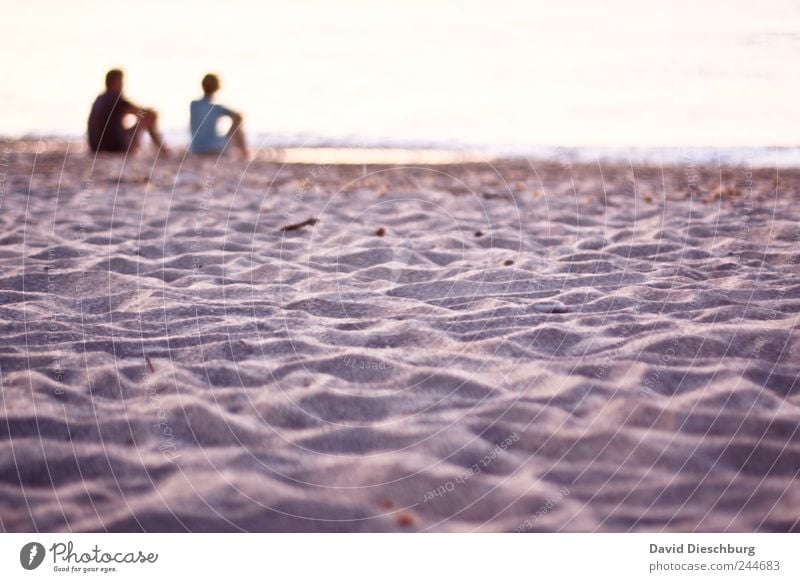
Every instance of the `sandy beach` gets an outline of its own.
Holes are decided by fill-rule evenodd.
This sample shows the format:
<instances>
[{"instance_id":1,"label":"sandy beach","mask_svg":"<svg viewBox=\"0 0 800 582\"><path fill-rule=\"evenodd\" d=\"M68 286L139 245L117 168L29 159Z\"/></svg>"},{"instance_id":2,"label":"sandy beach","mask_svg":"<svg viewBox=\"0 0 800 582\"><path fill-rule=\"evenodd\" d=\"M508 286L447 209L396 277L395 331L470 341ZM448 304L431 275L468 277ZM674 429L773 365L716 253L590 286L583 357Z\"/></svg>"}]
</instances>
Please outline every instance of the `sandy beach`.
<instances>
[{"instance_id":1,"label":"sandy beach","mask_svg":"<svg viewBox=\"0 0 800 582\"><path fill-rule=\"evenodd\" d=\"M0 267L0 530L10 531L793 531L800 529L800 410L798 313L800 306L800 171L684 164L666 167L517 160L409 165L289 163L263 156L250 163L182 156L159 159L148 149L131 158L90 155L81 144L16 140L0 144Z\"/></svg>"}]
</instances>

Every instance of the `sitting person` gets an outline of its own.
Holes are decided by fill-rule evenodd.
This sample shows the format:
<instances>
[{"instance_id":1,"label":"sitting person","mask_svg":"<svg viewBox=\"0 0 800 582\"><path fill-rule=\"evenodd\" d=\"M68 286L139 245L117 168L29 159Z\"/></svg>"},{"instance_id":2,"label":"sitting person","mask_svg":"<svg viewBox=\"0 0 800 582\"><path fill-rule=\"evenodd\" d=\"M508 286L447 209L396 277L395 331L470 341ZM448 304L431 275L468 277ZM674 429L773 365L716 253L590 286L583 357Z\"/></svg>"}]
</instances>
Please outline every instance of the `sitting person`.
<instances>
[{"instance_id":1,"label":"sitting person","mask_svg":"<svg viewBox=\"0 0 800 582\"><path fill-rule=\"evenodd\" d=\"M155 111L133 105L123 97L123 74L121 70L115 69L108 71L105 81L106 92L98 96L92 106L88 121L88 140L90 149L94 152L108 152L127 153L137 149L142 133L146 131L159 149L166 153L162 138L157 129L157 115ZM131 125L126 127L126 122L130 116L135 116L137 120Z\"/></svg>"},{"instance_id":2,"label":"sitting person","mask_svg":"<svg viewBox=\"0 0 800 582\"><path fill-rule=\"evenodd\" d=\"M249 157L242 129L242 116L238 113L212 102L214 95L220 88L220 83L217 75L209 74L202 78L203 98L191 102L190 113L191 139L190 149L193 154L222 154L229 143L233 143L245 158ZM229 117L232 125L226 134L220 134L216 125L221 117Z\"/></svg>"}]
</instances>

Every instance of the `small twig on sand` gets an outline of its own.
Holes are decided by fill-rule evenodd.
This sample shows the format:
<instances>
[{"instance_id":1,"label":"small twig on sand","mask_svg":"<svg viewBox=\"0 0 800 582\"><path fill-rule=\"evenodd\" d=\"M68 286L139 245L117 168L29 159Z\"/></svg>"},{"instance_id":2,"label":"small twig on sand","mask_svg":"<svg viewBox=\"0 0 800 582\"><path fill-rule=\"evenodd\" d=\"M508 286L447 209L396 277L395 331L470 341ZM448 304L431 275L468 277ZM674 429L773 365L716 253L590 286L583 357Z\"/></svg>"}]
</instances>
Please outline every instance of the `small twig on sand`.
<instances>
[{"instance_id":1,"label":"small twig on sand","mask_svg":"<svg viewBox=\"0 0 800 582\"><path fill-rule=\"evenodd\" d=\"M150 373L155 373L155 369L150 359L147 355L143 355Z\"/></svg>"},{"instance_id":2,"label":"small twig on sand","mask_svg":"<svg viewBox=\"0 0 800 582\"><path fill-rule=\"evenodd\" d=\"M302 222L282 227L280 230L284 232L298 230L306 226L314 225L318 222L318 218L310 218Z\"/></svg>"}]
</instances>

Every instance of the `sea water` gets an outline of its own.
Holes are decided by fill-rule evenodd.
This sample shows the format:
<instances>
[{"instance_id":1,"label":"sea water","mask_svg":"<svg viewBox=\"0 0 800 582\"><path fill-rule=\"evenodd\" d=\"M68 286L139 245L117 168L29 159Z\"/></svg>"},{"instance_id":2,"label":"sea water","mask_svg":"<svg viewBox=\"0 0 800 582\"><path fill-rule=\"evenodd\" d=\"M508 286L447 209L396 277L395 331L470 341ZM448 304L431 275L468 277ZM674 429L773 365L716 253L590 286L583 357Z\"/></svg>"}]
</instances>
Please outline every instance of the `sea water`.
<instances>
[{"instance_id":1,"label":"sea water","mask_svg":"<svg viewBox=\"0 0 800 582\"><path fill-rule=\"evenodd\" d=\"M191 4L143 0L122 15L113 3L95 0L67 4L54 0L12 4L5 8L0 50L4 57L4 82L0 88L0 133L4 135L81 135L87 114L108 67L123 67L127 74L127 95L138 104L156 107L171 140L186 141L189 100L198 97L200 77L210 70L222 76L221 100L245 114L245 125L253 140L264 145L388 145L475 148L526 155L669 159L690 150L699 156L741 159L743 154L771 163L797 164L800 139L800 4L796 0L655 2L636 0L542 2L413 0L394 4L359 0L252 3L236 0L220 4L199 0Z\"/></svg>"}]
</instances>

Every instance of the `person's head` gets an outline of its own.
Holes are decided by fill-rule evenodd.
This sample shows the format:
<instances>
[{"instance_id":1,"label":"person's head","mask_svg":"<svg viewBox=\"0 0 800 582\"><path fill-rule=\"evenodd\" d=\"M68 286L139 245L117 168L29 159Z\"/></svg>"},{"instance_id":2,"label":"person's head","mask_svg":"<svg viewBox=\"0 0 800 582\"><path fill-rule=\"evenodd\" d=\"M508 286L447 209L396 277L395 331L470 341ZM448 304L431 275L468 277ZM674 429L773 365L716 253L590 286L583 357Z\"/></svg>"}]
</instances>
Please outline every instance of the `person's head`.
<instances>
[{"instance_id":1,"label":"person's head","mask_svg":"<svg viewBox=\"0 0 800 582\"><path fill-rule=\"evenodd\" d=\"M118 69L113 69L106 72L105 83L107 91L114 93L121 93L123 86L123 72Z\"/></svg>"},{"instance_id":2,"label":"person's head","mask_svg":"<svg viewBox=\"0 0 800 582\"><path fill-rule=\"evenodd\" d=\"M203 91L206 96L210 96L217 92L220 88L220 84L219 80L217 76L213 74L208 74L203 77L201 84Z\"/></svg>"}]
</instances>

